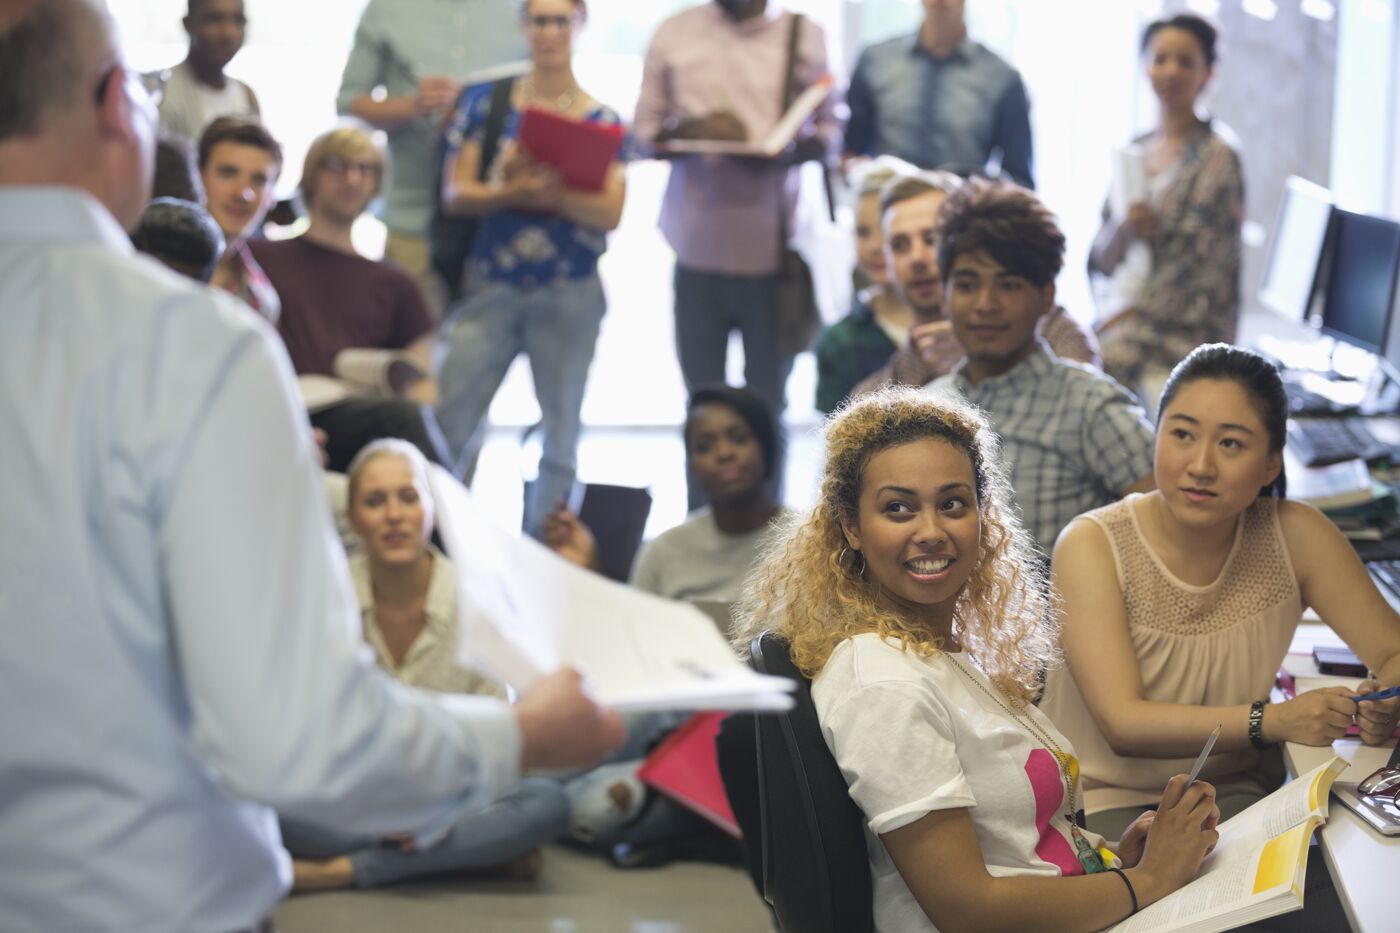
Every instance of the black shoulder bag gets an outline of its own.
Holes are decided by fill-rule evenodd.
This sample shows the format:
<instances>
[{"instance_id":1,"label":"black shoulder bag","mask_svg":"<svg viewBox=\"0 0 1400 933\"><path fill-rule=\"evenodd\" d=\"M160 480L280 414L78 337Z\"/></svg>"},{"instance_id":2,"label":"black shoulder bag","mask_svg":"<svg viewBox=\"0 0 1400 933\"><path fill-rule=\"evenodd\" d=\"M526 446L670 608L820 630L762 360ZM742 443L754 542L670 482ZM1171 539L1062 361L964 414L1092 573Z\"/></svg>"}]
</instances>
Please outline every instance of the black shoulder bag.
<instances>
[{"instance_id":1,"label":"black shoulder bag","mask_svg":"<svg viewBox=\"0 0 1400 933\"><path fill-rule=\"evenodd\" d=\"M443 211L441 192L443 178L449 170L445 149L439 155L435 203L428 233L432 268L446 284L449 304L459 300L465 290L465 267L480 227L481 218L476 216L450 216ZM485 181L496 156L510 105L510 100L515 78L506 78L493 84L489 110L481 148L477 180Z\"/></svg>"}]
</instances>

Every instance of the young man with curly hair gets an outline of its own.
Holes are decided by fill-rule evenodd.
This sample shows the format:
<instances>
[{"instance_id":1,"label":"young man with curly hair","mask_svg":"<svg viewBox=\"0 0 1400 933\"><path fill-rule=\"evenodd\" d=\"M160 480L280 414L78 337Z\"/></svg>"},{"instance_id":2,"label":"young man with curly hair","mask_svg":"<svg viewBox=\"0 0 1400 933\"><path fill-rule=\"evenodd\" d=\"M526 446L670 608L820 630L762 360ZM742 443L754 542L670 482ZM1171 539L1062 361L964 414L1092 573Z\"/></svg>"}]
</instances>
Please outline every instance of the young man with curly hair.
<instances>
[{"instance_id":1,"label":"young man with curly hair","mask_svg":"<svg viewBox=\"0 0 1400 933\"><path fill-rule=\"evenodd\" d=\"M1065 241L1052 213L1027 189L975 178L950 197L940 211L937 262L943 275L944 307L967 358L933 384L930 390L957 394L985 411L1000 439L1015 500L1024 524L1047 555L1061 530L1077 515L1115 500L1128 493L1152 489L1153 431L1138 400L1112 379L1092 367L1057 357L1038 334L1039 323L1055 307L1055 278L1062 266Z\"/></svg>"}]
</instances>

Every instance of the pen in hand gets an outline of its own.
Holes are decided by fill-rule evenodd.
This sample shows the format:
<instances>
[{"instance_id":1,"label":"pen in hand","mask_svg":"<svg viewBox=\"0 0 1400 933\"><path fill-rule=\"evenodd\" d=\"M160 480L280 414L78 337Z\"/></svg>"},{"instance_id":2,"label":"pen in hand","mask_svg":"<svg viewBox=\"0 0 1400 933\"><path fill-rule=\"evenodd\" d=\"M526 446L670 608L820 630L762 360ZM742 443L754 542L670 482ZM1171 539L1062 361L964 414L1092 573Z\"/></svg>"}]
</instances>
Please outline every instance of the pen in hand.
<instances>
[{"instance_id":1,"label":"pen in hand","mask_svg":"<svg viewBox=\"0 0 1400 933\"><path fill-rule=\"evenodd\" d=\"M1353 698L1358 704L1368 701L1381 701L1400 696L1400 686L1396 686L1380 691L1362 695L1358 695Z\"/></svg>"},{"instance_id":2,"label":"pen in hand","mask_svg":"<svg viewBox=\"0 0 1400 933\"><path fill-rule=\"evenodd\" d=\"M1207 739L1202 749L1190 770L1186 784L1187 788L1194 783L1208 758L1222 730L1222 725L1218 725Z\"/></svg>"}]
</instances>

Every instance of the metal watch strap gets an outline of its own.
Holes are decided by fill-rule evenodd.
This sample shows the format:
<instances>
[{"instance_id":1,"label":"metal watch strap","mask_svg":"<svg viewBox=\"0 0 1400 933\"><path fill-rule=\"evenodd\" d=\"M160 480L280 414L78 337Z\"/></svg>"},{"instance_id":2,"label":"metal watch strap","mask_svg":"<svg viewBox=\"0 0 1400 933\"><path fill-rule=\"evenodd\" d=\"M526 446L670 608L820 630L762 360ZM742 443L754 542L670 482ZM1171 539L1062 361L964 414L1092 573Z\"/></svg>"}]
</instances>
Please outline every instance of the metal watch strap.
<instances>
[{"instance_id":1,"label":"metal watch strap","mask_svg":"<svg viewBox=\"0 0 1400 933\"><path fill-rule=\"evenodd\" d=\"M1256 700L1251 704L1248 723L1248 736L1251 743L1255 748L1262 749L1267 748L1271 745L1262 738L1262 721L1266 700Z\"/></svg>"}]
</instances>

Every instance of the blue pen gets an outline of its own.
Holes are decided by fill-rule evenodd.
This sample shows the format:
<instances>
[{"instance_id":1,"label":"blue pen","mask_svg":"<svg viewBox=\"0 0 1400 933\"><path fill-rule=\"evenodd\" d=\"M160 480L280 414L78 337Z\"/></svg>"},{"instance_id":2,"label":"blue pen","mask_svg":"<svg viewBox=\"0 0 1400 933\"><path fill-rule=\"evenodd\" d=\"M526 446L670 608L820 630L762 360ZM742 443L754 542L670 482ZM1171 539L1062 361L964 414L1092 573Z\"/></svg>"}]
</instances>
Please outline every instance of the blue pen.
<instances>
[{"instance_id":1,"label":"blue pen","mask_svg":"<svg viewBox=\"0 0 1400 933\"><path fill-rule=\"evenodd\" d=\"M1400 686L1396 686L1385 690L1355 697L1354 700L1358 703L1365 701L1378 701L1385 700L1400 696Z\"/></svg>"}]
</instances>

